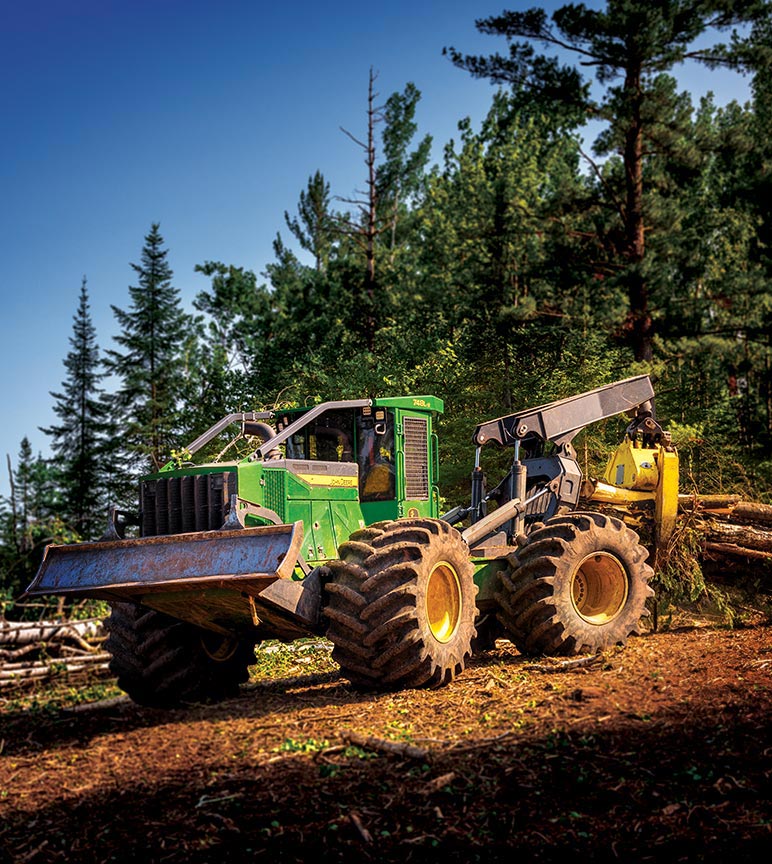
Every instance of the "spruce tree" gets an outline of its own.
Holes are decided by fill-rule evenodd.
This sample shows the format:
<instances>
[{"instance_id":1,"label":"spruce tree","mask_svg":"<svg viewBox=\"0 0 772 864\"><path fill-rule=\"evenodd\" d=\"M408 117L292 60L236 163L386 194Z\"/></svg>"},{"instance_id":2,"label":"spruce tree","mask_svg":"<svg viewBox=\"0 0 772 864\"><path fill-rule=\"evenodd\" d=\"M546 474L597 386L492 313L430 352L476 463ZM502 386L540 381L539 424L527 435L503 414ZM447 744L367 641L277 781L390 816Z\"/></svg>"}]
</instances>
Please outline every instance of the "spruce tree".
<instances>
[{"instance_id":1,"label":"spruce tree","mask_svg":"<svg viewBox=\"0 0 772 864\"><path fill-rule=\"evenodd\" d=\"M138 285L129 287L131 304L127 311L112 305L113 312L122 331L114 339L122 350L108 350L104 368L119 379L118 388L111 400L115 411L117 444L129 467L139 470L157 470L168 460L172 447L177 444L179 399L185 370L184 350L189 318L181 309L178 289L172 286L173 273L169 265L159 223L153 223L141 253L141 263L131 265L137 275Z\"/></svg>"},{"instance_id":2,"label":"spruce tree","mask_svg":"<svg viewBox=\"0 0 772 864\"><path fill-rule=\"evenodd\" d=\"M71 543L78 537L67 531L58 516L60 502L58 497L59 477L56 465L38 455L34 457L30 441L26 436L22 439L15 469L9 455L7 459L10 493L8 497L0 501L0 592L6 592L11 598L21 592L31 580L39 566L45 546L49 543Z\"/></svg>"},{"instance_id":3,"label":"spruce tree","mask_svg":"<svg viewBox=\"0 0 772 864\"><path fill-rule=\"evenodd\" d=\"M105 511L104 445L106 432L107 407L104 400L100 382L104 376L101 367L95 329L91 319L86 276L81 285L78 307L73 319L73 331L70 341L71 348L64 361L66 375L61 391L50 393L55 401L53 410L61 423L41 430L51 437L51 446L59 472L61 488L61 517L83 539L93 538L104 527Z\"/></svg>"}]
</instances>

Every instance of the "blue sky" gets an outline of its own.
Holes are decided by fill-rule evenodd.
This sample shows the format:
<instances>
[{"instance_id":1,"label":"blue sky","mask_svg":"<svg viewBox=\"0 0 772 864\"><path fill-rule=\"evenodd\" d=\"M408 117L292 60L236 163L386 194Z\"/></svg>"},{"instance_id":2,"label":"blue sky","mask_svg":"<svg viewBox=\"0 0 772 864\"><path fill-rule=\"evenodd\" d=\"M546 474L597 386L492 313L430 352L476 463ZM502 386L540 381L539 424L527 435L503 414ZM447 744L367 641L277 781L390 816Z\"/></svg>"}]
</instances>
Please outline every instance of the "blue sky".
<instances>
[{"instance_id":1,"label":"blue sky","mask_svg":"<svg viewBox=\"0 0 772 864\"><path fill-rule=\"evenodd\" d=\"M454 68L441 52L448 44L470 53L503 50L504 42L476 33L474 19L532 3L455 0L392 0L388 3L286 1L283 5L253 0L0 0L0 266L0 368L4 368L3 419L0 429L0 493L8 492L4 454L15 456L25 433L35 449L47 454L47 438L37 428L54 422L49 391L59 389L82 275L86 275L100 347L108 347L116 328L109 304L125 307L143 239L152 221L159 221L185 307L208 281L193 272L195 264L214 259L260 271L272 260L271 242L279 229L288 240L283 211L293 211L309 175L321 169L337 195L348 196L365 184L361 153L339 128L364 135L368 70L378 71L377 89L383 100L412 80L423 94L417 116L420 133L435 137L435 161L465 115L478 124L490 103L492 87ZM680 81L699 97L710 86L719 103L748 97L748 79L696 70L684 70Z\"/></svg>"}]
</instances>

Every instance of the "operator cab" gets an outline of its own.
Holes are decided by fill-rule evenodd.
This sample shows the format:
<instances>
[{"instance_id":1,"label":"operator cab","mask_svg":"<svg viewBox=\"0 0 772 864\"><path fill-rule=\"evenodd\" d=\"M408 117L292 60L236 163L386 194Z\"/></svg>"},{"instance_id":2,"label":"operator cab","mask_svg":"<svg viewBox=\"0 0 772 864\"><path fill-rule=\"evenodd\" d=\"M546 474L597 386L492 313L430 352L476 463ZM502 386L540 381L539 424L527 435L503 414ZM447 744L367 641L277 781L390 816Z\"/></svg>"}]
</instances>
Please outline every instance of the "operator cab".
<instances>
[{"instance_id":1,"label":"operator cab","mask_svg":"<svg viewBox=\"0 0 772 864\"><path fill-rule=\"evenodd\" d=\"M286 440L286 459L296 460L332 462L357 462L359 497L362 503L395 500L397 496L395 462L395 422L393 409L366 406L329 410L313 420ZM281 431L298 419L298 415L287 412L278 418L277 431Z\"/></svg>"}]
</instances>

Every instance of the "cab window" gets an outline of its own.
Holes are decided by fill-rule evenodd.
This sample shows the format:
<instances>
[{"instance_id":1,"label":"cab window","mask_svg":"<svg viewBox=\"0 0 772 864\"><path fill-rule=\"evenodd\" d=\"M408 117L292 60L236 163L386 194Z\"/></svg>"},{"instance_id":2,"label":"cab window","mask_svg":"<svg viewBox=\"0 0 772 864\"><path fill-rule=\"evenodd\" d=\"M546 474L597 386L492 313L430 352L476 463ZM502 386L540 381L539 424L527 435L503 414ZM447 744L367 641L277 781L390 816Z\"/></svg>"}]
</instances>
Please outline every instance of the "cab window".
<instances>
[{"instance_id":1,"label":"cab window","mask_svg":"<svg viewBox=\"0 0 772 864\"><path fill-rule=\"evenodd\" d=\"M293 459L338 462L354 462L354 424L353 411L328 411L287 440L287 458Z\"/></svg>"},{"instance_id":2,"label":"cab window","mask_svg":"<svg viewBox=\"0 0 772 864\"><path fill-rule=\"evenodd\" d=\"M394 425L392 412L376 410L375 414L361 415L357 417L357 429L360 500L366 502L393 500L396 496L394 456Z\"/></svg>"}]
</instances>

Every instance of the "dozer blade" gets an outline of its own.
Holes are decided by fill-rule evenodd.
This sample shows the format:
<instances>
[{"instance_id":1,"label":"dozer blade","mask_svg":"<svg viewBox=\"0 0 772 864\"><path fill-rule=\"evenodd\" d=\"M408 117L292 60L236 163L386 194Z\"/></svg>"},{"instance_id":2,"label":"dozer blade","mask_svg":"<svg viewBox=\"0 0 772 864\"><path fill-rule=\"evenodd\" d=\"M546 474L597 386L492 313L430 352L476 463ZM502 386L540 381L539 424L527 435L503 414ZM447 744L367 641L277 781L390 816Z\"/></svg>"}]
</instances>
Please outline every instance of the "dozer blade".
<instances>
[{"instance_id":1,"label":"dozer blade","mask_svg":"<svg viewBox=\"0 0 772 864\"><path fill-rule=\"evenodd\" d=\"M170 535L102 542L48 546L37 575L27 590L28 595L55 594L100 597L108 599L133 599L138 594L175 591L181 588L230 587L248 591L255 583L264 585L276 579L291 577L302 540L302 523L298 523L299 532L294 524Z\"/></svg>"},{"instance_id":2,"label":"dozer blade","mask_svg":"<svg viewBox=\"0 0 772 864\"><path fill-rule=\"evenodd\" d=\"M37 574L26 593L32 596L54 594L72 597L90 597L113 601L134 601L210 629L225 633L258 626L265 620L259 612L262 593L278 580L291 580L303 539L303 523L289 524L66 545L49 545ZM266 601L277 592L267 591Z\"/></svg>"}]
</instances>

